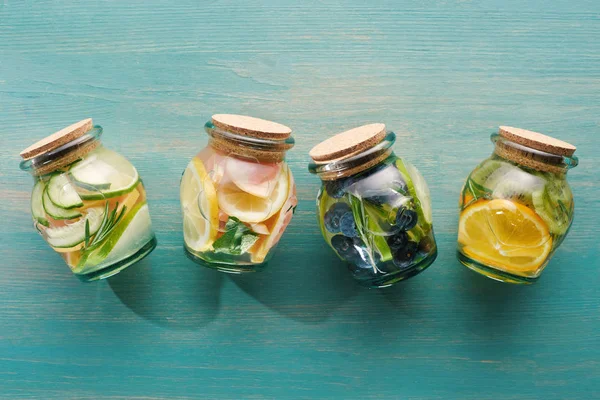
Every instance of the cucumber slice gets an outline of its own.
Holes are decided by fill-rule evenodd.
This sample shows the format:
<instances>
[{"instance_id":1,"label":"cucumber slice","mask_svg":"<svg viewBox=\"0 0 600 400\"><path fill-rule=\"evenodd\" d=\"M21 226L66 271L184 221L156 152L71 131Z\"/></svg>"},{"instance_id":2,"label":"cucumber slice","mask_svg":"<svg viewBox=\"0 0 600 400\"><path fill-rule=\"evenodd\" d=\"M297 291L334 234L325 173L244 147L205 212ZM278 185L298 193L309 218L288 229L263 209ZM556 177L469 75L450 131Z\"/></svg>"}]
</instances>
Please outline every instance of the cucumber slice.
<instances>
[{"instance_id":1,"label":"cucumber slice","mask_svg":"<svg viewBox=\"0 0 600 400\"><path fill-rule=\"evenodd\" d=\"M152 228L148 205L145 203L140 203L135 208L128 212L111 233L102 247L94 251L87 257L85 257L85 263L77 267L74 272L79 274L92 272L122 260L134 254L143 246L151 240L154 235Z\"/></svg>"},{"instance_id":2,"label":"cucumber slice","mask_svg":"<svg viewBox=\"0 0 600 400\"><path fill-rule=\"evenodd\" d=\"M431 224L432 220L431 198L429 189L424 178L418 170L410 163L406 161L405 166L411 179L418 198L421 204L425 220L428 224Z\"/></svg>"},{"instance_id":3,"label":"cucumber slice","mask_svg":"<svg viewBox=\"0 0 600 400\"><path fill-rule=\"evenodd\" d=\"M45 233L47 242L52 246L58 248L68 248L73 247L85 240L86 232L86 224L89 224L89 232L90 236L96 233L100 227L101 223L103 219L104 211L102 207L87 208L85 217L71 224L55 228L46 228Z\"/></svg>"},{"instance_id":4,"label":"cucumber slice","mask_svg":"<svg viewBox=\"0 0 600 400\"><path fill-rule=\"evenodd\" d=\"M396 159L396 166L401 173L405 175L408 191L415 203L416 210L418 215L419 221L425 221L424 229L428 231L428 226L430 226L432 222L432 215L430 193L427 185L423 177L417 169L411 163L403 161L402 159Z\"/></svg>"},{"instance_id":5,"label":"cucumber slice","mask_svg":"<svg viewBox=\"0 0 600 400\"><path fill-rule=\"evenodd\" d=\"M40 180L36 182L32 191L31 200L31 210L33 219L42 225L48 227L49 225L43 205L43 196L45 188L45 183Z\"/></svg>"},{"instance_id":6,"label":"cucumber slice","mask_svg":"<svg viewBox=\"0 0 600 400\"><path fill-rule=\"evenodd\" d=\"M46 187L43 193L42 200L44 211L54 219L59 220L79 218L81 214L78 210L74 209L69 210L56 206L50 199L48 195L48 188Z\"/></svg>"},{"instance_id":7,"label":"cucumber slice","mask_svg":"<svg viewBox=\"0 0 600 400\"><path fill-rule=\"evenodd\" d=\"M77 193L74 187L65 174L59 174L52 176L48 183L47 188L48 196L53 204L64 209L70 209L83 206L83 203L80 197Z\"/></svg>"},{"instance_id":8,"label":"cucumber slice","mask_svg":"<svg viewBox=\"0 0 600 400\"><path fill-rule=\"evenodd\" d=\"M100 147L86 158L74 164L69 171L75 184L79 187L78 192L80 197L85 200L100 200L119 196L133 190L137 185L139 181L139 176L137 171L127 159L116 152Z\"/></svg>"}]
</instances>

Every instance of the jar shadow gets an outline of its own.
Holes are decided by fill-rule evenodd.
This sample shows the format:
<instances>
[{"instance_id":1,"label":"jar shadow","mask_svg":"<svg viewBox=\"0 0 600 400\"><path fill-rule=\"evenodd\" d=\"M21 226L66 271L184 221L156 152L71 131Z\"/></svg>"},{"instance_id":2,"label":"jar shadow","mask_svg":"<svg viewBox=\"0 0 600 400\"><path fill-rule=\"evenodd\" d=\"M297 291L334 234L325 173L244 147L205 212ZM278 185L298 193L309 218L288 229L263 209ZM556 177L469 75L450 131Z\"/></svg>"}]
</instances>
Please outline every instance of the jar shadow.
<instances>
[{"instance_id":1,"label":"jar shadow","mask_svg":"<svg viewBox=\"0 0 600 400\"><path fill-rule=\"evenodd\" d=\"M470 317L467 321L469 328L491 338L501 335L510 336L521 322L518 318L527 316L529 310L533 310L532 305L536 303L537 291L532 285L514 284L499 282L479 274L465 267L457 260L453 268L461 268L457 278L462 282L460 292L470 311Z\"/></svg>"},{"instance_id":2,"label":"jar shadow","mask_svg":"<svg viewBox=\"0 0 600 400\"><path fill-rule=\"evenodd\" d=\"M318 324L326 320L339 308L361 289L348 272L345 263L339 259L323 241L320 236L314 235L308 237L309 243L298 243L296 238L289 234L283 237L275 254L264 270L259 273L242 275L230 275L231 280L241 289L266 306L284 316L306 324Z\"/></svg>"},{"instance_id":3,"label":"jar shadow","mask_svg":"<svg viewBox=\"0 0 600 400\"><path fill-rule=\"evenodd\" d=\"M208 325L218 316L220 303L220 292L223 281L222 274L210 269L201 267L186 259L180 254L153 254L153 257L148 257L108 279L108 284L124 305L143 318L157 325L178 330L193 330ZM177 260L172 262L157 260Z\"/></svg>"},{"instance_id":4,"label":"jar shadow","mask_svg":"<svg viewBox=\"0 0 600 400\"><path fill-rule=\"evenodd\" d=\"M431 278L427 280L423 274L395 284L391 287L376 289L367 289L354 299L348 311L352 315L353 329L357 332L354 336L356 340L360 340L363 346L367 348L379 346L381 342L397 335L402 338L407 338L416 333L415 327L432 322L427 319L432 317L431 307L429 303L423 300L429 298L428 292L434 284L435 274L431 274Z\"/></svg>"}]
</instances>

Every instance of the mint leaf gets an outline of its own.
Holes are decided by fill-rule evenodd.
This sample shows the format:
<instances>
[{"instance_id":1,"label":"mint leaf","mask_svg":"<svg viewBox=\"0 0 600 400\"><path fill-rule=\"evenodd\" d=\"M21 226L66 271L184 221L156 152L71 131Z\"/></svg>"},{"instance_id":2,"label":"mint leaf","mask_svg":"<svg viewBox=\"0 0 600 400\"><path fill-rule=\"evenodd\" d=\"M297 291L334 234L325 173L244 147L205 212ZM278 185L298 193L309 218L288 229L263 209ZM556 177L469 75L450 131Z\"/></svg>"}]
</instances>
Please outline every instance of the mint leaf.
<instances>
[{"instance_id":1,"label":"mint leaf","mask_svg":"<svg viewBox=\"0 0 600 400\"><path fill-rule=\"evenodd\" d=\"M246 252L255 243L258 238L258 234L255 233L238 219L234 217L229 217L225 227L226 231L225 234L218 239L213 243L214 253L224 253L234 255L240 255Z\"/></svg>"}]
</instances>

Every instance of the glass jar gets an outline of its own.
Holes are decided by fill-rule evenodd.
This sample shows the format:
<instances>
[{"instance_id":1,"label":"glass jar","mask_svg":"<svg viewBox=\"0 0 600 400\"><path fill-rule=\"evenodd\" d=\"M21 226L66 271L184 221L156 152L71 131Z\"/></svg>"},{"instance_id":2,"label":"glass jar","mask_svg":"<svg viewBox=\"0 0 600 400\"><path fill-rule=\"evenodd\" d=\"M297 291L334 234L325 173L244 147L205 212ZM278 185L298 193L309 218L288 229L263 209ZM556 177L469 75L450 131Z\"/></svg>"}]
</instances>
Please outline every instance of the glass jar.
<instances>
[{"instance_id":1,"label":"glass jar","mask_svg":"<svg viewBox=\"0 0 600 400\"><path fill-rule=\"evenodd\" d=\"M296 188L292 174L285 160L286 151L293 147L295 141L291 136L291 129L281 124L252 117L227 114L216 114L204 125L209 138L208 145L193 158L183 173L180 188L180 195L183 217L184 249L188 257L199 264L228 273L243 273L260 271L271 257L276 246L289 223L297 205Z\"/></svg>"},{"instance_id":2,"label":"glass jar","mask_svg":"<svg viewBox=\"0 0 600 400\"><path fill-rule=\"evenodd\" d=\"M313 161L309 166L309 171L319 176L323 182L317 197L318 219L324 239L333 249L340 258L348 263L348 267L354 278L362 285L376 288L388 286L417 274L432 264L437 256L437 248L433 231L429 189L423 177L413 165L396 156L391 149L396 137L393 132L387 132L384 124L369 124L335 135L314 147L309 153Z\"/></svg>"},{"instance_id":3,"label":"glass jar","mask_svg":"<svg viewBox=\"0 0 600 400\"><path fill-rule=\"evenodd\" d=\"M31 210L34 226L50 246L61 255L74 274L83 281L92 281L112 276L150 253L157 244L152 228L144 187L137 171L127 159L102 145L100 139L103 130L99 125L93 126L91 119L85 119L43 139L21 152L22 160L20 169L30 172L34 179L31 201Z\"/></svg>"},{"instance_id":4,"label":"glass jar","mask_svg":"<svg viewBox=\"0 0 600 400\"><path fill-rule=\"evenodd\" d=\"M538 278L554 253L567 234L573 220L574 205L572 192L566 178L567 171L578 164L578 159L573 154L576 148L570 144L538 133L517 128L501 126L498 134L492 134L491 139L495 146L493 154L476 167L468 177L462 190L459 203L460 211L457 255L462 264L473 270L493 279L511 283L532 283Z\"/></svg>"}]
</instances>

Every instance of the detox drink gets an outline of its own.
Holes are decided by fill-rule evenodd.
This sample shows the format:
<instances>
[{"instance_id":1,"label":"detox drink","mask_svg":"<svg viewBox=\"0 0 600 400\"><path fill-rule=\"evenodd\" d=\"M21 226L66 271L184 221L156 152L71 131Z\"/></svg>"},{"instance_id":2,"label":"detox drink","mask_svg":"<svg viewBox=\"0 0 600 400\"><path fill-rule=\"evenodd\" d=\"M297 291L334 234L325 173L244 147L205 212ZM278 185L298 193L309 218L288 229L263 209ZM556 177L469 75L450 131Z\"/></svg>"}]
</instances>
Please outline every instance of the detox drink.
<instances>
[{"instance_id":1,"label":"detox drink","mask_svg":"<svg viewBox=\"0 0 600 400\"><path fill-rule=\"evenodd\" d=\"M430 191L422 175L412 164L395 155L390 148L395 143L395 133L385 131L384 124L371 124L340 133L316 146L310 151L314 161L309 166L309 170L322 178L322 185L317 197L318 220L325 241L347 265L354 278L361 284L368 287L384 287L414 276L432 264L438 253L433 231Z\"/></svg>"},{"instance_id":2,"label":"detox drink","mask_svg":"<svg viewBox=\"0 0 600 400\"><path fill-rule=\"evenodd\" d=\"M459 204L460 211L458 233L458 258L466 266L493 279L513 283L530 283L536 280L566 236L572 224L574 212L573 194L566 178L566 171L578 163L574 156L557 155L540 149L544 143L550 142L570 150L571 145L543 135L510 127L501 127L500 134L491 135L496 148L492 156L480 163L468 176L462 189ZM528 140L526 145L522 137Z\"/></svg>"},{"instance_id":3,"label":"detox drink","mask_svg":"<svg viewBox=\"0 0 600 400\"><path fill-rule=\"evenodd\" d=\"M85 281L105 278L116 273L149 253L155 246L156 242L152 228L145 190L137 171L126 158L98 143L93 143L93 149L77 156L69 163L68 143L62 146L62 160L67 159L56 168L44 170L43 166L60 159L57 154L39 156L22 164L23 168L34 172L34 185L31 197L31 211L35 228L52 248L62 256L72 272ZM97 141L102 129L97 126L79 140Z\"/></svg>"},{"instance_id":4,"label":"detox drink","mask_svg":"<svg viewBox=\"0 0 600 400\"><path fill-rule=\"evenodd\" d=\"M224 272L238 273L259 271L270 258L274 249L291 220L297 204L296 189L293 176L284 158L285 150L293 145L289 128L272 122L251 117L223 114L219 114L207 123L205 128L210 137L209 145L194 156L183 173L180 186L180 196L183 218L183 235L186 254L195 262ZM279 132L281 137L272 137Z\"/></svg>"}]
</instances>

